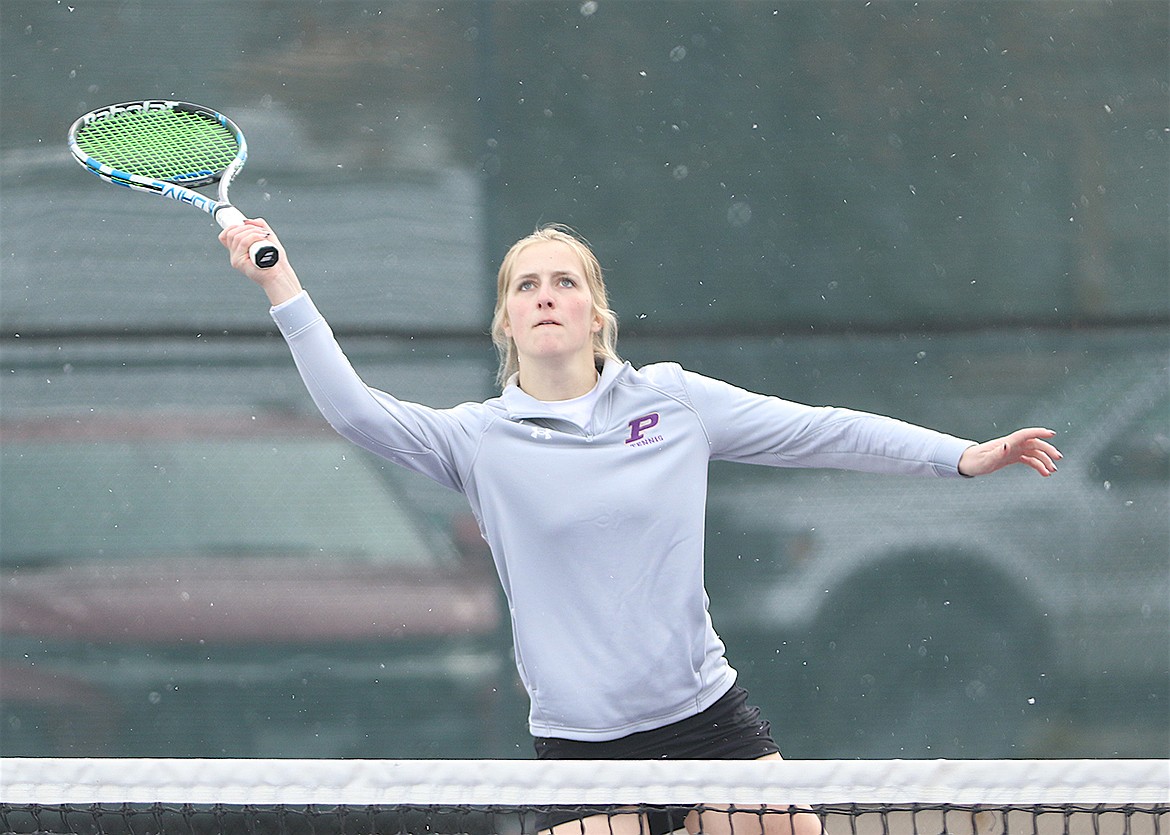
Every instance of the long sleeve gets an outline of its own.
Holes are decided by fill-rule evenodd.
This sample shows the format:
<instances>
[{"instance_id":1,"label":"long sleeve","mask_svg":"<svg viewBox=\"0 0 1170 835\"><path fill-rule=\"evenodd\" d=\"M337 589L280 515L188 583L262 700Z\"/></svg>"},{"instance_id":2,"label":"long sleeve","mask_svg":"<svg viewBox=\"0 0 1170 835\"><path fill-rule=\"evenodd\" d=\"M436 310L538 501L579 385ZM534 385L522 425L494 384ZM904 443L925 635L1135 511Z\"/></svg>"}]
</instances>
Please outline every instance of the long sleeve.
<instances>
[{"instance_id":1,"label":"long sleeve","mask_svg":"<svg viewBox=\"0 0 1170 835\"><path fill-rule=\"evenodd\" d=\"M484 422L481 404L466 404L450 409L438 409L399 400L391 395L367 386L352 367L337 342L331 329L305 292L273 308L271 313L290 348L296 365L311 396L324 417L339 434L371 452L427 476L452 489L463 490L463 481L458 462L469 445L473 445Z\"/></svg>"},{"instance_id":2,"label":"long sleeve","mask_svg":"<svg viewBox=\"0 0 1170 835\"><path fill-rule=\"evenodd\" d=\"M888 417L842 408L809 406L750 392L714 379L683 371L684 386L708 433L713 458L782 467L845 469L876 473L913 475L958 476L958 459L973 442Z\"/></svg>"}]
</instances>

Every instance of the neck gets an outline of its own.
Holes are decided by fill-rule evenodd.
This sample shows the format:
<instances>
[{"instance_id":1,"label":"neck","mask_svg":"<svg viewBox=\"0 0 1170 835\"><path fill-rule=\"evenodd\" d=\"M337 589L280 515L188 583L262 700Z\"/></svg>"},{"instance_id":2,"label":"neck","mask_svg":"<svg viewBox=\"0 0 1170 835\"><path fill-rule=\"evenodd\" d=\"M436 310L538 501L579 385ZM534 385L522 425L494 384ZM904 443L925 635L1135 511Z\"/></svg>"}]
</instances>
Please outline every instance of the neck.
<instances>
[{"instance_id":1,"label":"neck","mask_svg":"<svg viewBox=\"0 0 1170 835\"><path fill-rule=\"evenodd\" d=\"M599 376L591 355L587 363L581 363L568 367L560 366L550 367L537 362L526 362L521 366L518 384L525 393L540 401L561 401L583 396L595 387Z\"/></svg>"}]
</instances>

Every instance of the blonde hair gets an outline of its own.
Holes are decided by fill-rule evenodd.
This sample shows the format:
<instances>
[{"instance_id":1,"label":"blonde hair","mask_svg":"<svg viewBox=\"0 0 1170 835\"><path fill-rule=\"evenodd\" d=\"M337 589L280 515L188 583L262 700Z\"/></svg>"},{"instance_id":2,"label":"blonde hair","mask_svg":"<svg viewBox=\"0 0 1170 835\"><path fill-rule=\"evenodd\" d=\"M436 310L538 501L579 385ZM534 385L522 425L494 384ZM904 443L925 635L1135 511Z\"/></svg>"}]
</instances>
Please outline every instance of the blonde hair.
<instances>
[{"instance_id":1,"label":"blonde hair","mask_svg":"<svg viewBox=\"0 0 1170 835\"><path fill-rule=\"evenodd\" d=\"M526 247L543 242L557 242L567 245L581 260L586 284L591 293L594 313L602 321L602 328L592 336L595 361L603 362L607 359L620 360L616 348L618 324L616 315L609 307L602 269L588 242L569 227L558 224L551 224L542 227L513 244L502 260L497 279L497 298L491 326L491 334L500 360L496 383L503 388L512 375L519 370L519 361L514 340L505 333L507 290L517 257Z\"/></svg>"}]
</instances>

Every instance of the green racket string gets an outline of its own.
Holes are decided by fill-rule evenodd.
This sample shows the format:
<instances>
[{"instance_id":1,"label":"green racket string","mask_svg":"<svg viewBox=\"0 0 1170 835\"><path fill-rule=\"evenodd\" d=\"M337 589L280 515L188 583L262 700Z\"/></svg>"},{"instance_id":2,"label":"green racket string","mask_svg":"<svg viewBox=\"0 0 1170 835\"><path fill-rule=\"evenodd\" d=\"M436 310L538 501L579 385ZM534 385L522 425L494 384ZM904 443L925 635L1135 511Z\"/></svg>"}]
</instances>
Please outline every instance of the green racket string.
<instances>
[{"instance_id":1,"label":"green racket string","mask_svg":"<svg viewBox=\"0 0 1170 835\"><path fill-rule=\"evenodd\" d=\"M238 154L239 144L233 131L208 114L184 110L167 109L163 110L132 110L97 119L78 129L76 137L77 146L92 159L124 173L166 181L208 180L222 173Z\"/></svg>"}]
</instances>

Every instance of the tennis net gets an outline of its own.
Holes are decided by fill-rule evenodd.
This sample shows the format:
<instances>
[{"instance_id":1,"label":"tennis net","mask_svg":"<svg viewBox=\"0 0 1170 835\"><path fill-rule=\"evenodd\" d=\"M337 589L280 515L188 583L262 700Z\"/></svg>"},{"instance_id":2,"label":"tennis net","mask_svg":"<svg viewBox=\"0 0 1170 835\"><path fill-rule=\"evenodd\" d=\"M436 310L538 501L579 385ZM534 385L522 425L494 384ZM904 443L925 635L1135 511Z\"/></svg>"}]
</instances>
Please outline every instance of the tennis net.
<instances>
[{"instance_id":1,"label":"tennis net","mask_svg":"<svg viewBox=\"0 0 1170 835\"><path fill-rule=\"evenodd\" d=\"M247 833L332 834L455 833L523 835L557 824L556 833L659 833L678 829L735 835L942 835L1170 835L1170 760L858 761L587 761L70 759L0 758L0 831L7 833Z\"/></svg>"}]
</instances>

